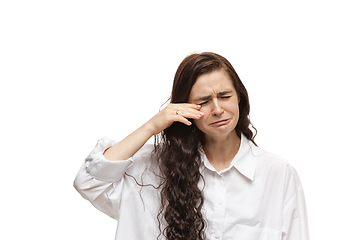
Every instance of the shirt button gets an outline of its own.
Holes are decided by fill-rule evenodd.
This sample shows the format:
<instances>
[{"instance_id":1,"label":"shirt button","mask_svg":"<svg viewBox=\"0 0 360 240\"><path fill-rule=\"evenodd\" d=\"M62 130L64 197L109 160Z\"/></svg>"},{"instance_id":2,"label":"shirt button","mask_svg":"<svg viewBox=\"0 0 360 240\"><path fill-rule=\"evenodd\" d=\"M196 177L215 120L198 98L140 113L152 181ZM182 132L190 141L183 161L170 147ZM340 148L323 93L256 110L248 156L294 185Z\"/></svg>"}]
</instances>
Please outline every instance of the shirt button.
<instances>
[{"instance_id":1,"label":"shirt button","mask_svg":"<svg viewBox=\"0 0 360 240\"><path fill-rule=\"evenodd\" d=\"M219 205L222 205L223 202L220 200L218 202Z\"/></svg>"},{"instance_id":2,"label":"shirt button","mask_svg":"<svg viewBox=\"0 0 360 240\"><path fill-rule=\"evenodd\" d=\"M219 233L218 235L217 233L215 236L216 239L219 239L220 237Z\"/></svg>"}]
</instances>

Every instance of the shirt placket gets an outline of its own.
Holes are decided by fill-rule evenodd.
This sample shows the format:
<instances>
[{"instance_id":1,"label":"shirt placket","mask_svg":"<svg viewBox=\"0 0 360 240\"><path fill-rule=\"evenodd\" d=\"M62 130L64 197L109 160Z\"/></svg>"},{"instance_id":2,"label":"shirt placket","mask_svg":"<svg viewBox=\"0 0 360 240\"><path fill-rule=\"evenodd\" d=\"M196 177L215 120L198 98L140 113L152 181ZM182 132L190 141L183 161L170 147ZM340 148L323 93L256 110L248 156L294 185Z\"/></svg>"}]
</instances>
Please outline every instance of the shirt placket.
<instances>
[{"instance_id":1,"label":"shirt placket","mask_svg":"<svg viewBox=\"0 0 360 240\"><path fill-rule=\"evenodd\" d=\"M223 239L224 227L225 214L226 198L225 200L226 192L226 182L225 178L221 175L220 174L216 174L215 180L216 192L215 200L214 215L215 218L213 230L211 239L214 240L219 240Z\"/></svg>"}]
</instances>

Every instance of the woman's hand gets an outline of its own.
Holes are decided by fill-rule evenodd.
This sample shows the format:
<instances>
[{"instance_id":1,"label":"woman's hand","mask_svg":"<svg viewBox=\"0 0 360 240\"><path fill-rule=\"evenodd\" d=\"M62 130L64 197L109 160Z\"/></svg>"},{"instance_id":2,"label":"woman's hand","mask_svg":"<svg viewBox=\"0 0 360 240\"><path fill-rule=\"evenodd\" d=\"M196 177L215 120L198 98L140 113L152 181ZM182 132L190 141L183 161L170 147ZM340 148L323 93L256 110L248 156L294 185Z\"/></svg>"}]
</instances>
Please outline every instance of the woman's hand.
<instances>
[{"instance_id":1,"label":"woman's hand","mask_svg":"<svg viewBox=\"0 0 360 240\"><path fill-rule=\"evenodd\" d=\"M196 119L202 118L204 114L200 110L201 106L200 105L184 103L178 103L174 104L169 104L162 110L147 122L146 124L152 131L153 135L159 134L162 131L170 126L174 122L180 122L189 126L192 124L187 118Z\"/></svg>"},{"instance_id":2,"label":"woman's hand","mask_svg":"<svg viewBox=\"0 0 360 240\"><path fill-rule=\"evenodd\" d=\"M192 123L186 118L197 119L202 118L204 114L200 110L201 106L193 104L170 104L167 106L143 125L121 141L116 144L105 151L104 154L105 158L109 160L124 160L128 159L136 153L146 142L150 137L159 133L168 127L174 122L180 122L185 124L189 126Z\"/></svg>"}]
</instances>

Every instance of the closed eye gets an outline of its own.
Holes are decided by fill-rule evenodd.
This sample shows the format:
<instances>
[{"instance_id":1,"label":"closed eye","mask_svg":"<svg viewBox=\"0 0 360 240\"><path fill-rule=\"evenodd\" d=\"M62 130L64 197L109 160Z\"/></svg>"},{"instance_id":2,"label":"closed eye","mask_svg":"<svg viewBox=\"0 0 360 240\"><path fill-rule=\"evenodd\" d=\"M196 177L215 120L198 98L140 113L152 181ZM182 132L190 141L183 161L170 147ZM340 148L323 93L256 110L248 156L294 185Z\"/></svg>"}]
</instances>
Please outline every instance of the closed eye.
<instances>
[{"instance_id":1,"label":"closed eye","mask_svg":"<svg viewBox=\"0 0 360 240\"><path fill-rule=\"evenodd\" d=\"M201 103L198 105L203 105L209 102L207 101Z\"/></svg>"},{"instance_id":2,"label":"closed eye","mask_svg":"<svg viewBox=\"0 0 360 240\"><path fill-rule=\"evenodd\" d=\"M225 99L230 98L232 96L223 96L220 98Z\"/></svg>"}]
</instances>

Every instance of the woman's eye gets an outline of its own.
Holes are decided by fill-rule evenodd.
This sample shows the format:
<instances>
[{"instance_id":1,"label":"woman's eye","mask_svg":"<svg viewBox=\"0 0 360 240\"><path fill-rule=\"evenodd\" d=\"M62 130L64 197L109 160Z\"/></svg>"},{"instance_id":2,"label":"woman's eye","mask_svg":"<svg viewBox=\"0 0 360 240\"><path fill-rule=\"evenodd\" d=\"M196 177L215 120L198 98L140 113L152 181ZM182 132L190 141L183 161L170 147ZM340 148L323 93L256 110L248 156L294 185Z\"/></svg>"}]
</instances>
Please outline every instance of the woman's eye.
<instances>
[{"instance_id":1,"label":"woman's eye","mask_svg":"<svg viewBox=\"0 0 360 240\"><path fill-rule=\"evenodd\" d=\"M232 96L223 96L220 98L225 99L230 98Z\"/></svg>"},{"instance_id":2,"label":"woman's eye","mask_svg":"<svg viewBox=\"0 0 360 240\"><path fill-rule=\"evenodd\" d=\"M203 105L209 102L207 101L201 103L198 105Z\"/></svg>"}]
</instances>

